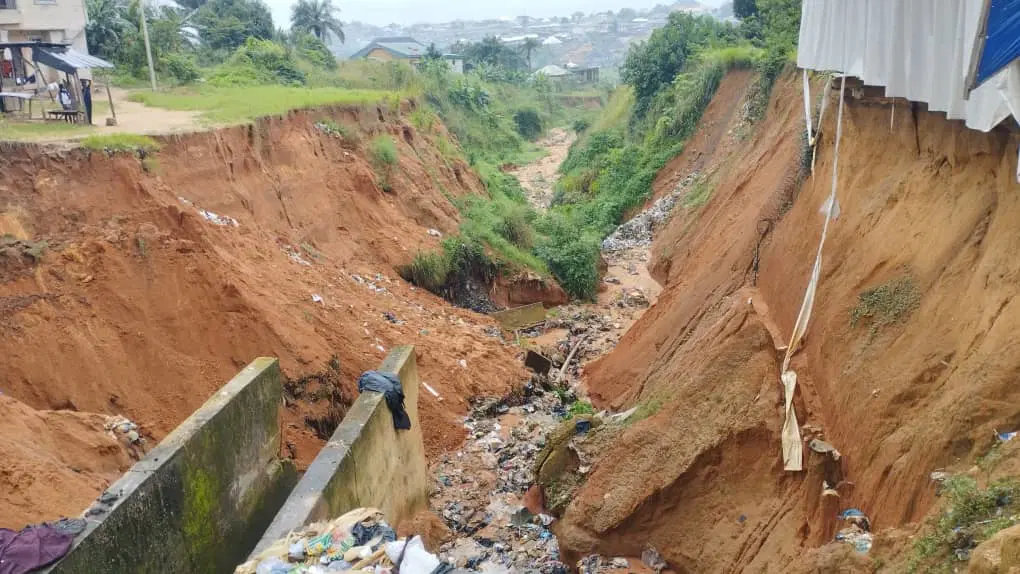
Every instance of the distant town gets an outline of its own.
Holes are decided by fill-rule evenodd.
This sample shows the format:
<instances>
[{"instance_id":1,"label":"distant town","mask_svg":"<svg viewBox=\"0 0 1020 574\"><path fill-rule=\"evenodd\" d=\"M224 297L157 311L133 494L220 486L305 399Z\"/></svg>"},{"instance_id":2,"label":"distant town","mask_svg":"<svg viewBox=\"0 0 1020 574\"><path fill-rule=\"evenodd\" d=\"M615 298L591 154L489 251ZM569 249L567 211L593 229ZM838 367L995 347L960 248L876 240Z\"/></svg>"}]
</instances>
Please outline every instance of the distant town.
<instances>
[{"instance_id":1,"label":"distant town","mask_svg":"<svg viewBox=\"0 0 1020 574\"><path fill-rule=\"evenodd\" d=\"M650 10L621 9L617 12L584 13L578 12L555 18L532 18L525 16L477 21L460 20L444 23L426 23L404 26L393 24L381 27L358 22L344 23L345 43L334 42L330 47L339 58L356 56L375 41L381 39L411 39L426 46L434 44L437 49L446 53L454 52L459 45L494 37L509 45L522 44L529 39L537 40L541 45L534 53L532 65L535 70L551 65L568 67L601 68L611 76L613 71L621 64L631 43L648 39L653 30L665 24L671 12L678 11L710 15L721 20L733 20L732 3L713 9L694 0L682 0L670 5L661 4Z\"/></svg>"}]
</instances>

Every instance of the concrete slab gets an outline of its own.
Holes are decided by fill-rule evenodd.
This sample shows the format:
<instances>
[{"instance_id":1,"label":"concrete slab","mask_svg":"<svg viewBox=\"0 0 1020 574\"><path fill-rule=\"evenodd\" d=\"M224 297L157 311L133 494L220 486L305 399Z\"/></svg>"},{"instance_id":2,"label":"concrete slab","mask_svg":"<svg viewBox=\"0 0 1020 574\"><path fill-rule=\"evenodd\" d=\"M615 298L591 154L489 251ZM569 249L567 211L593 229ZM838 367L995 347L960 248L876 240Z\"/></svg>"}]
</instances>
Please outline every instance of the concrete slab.
<instances>
[{"instance_id":1,"label":"concrete slab","mask_svg":"<svg viewBox=\"0 0 1020 574\"><path fill-rule=\"evenodd\" d=\"M533 326L546 320L546 309L542 303L534 303L534 304L498 312L492 313L492 317L499 321L504 328L511 331Z\"/></svg>"},{"instance_id":2,"label":"concrete slab","mask_svg":"<svg viewBox=\"0 0 1020 574\"><path fill-rule=\"evenodd\" d=\"M294 530L312 522L334 518L359 507L379 507L394 526L427 508L428 474L418 412L419 382L414 347L394 348L378 370L398 374L405 394L405 406L412 423L411 430L399 431L394 429L392 416L381 393L363 392L352 406L330 440L315 459L252 553L250 559Z\"/></svg>"}]
</instances>

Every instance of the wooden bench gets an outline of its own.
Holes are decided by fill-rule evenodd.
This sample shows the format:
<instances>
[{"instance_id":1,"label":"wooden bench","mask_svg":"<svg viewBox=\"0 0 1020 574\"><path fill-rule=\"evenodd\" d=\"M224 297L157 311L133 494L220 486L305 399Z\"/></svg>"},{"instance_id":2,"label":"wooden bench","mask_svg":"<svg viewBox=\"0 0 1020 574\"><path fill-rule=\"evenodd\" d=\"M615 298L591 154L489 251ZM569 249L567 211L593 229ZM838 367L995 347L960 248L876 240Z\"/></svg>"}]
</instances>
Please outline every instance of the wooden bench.
<instances>
[{"instance_id":1,"label":"wooden bench","mask_svg":"<svg viewBox=\"0 0 1020 574\"><path fill-rule=\"evenodd\" d=\"M46 112L49 117L54 120L62 120L68 123L79 123L81 118L83 117L83 112L75 110L67 111L69 110L52 110Z\"/></svg>"}]
</instances>

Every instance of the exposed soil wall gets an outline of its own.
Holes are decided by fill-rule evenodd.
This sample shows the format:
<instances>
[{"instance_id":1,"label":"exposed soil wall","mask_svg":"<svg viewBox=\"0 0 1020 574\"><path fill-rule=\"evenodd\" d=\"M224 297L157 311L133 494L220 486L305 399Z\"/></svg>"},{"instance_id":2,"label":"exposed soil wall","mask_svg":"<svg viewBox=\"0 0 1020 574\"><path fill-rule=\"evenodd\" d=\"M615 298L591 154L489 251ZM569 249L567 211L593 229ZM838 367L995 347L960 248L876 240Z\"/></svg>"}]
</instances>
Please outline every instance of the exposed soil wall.
<instances>
[{"instance_id":1,"label":"exposed soil wall","mask_svg":"<svg viewBox=\"0 0 1020 574\"><path fill-rule=\"evenodd\" d=\"M1015 181L1018 134L1005 128L983 135L936 114L899 105L891 131L889 106L847 98L839 174L841 217L830 227L821 282L806 344L793 363L801 379L796 404L805 438L822 437L843 452L841 468L825 468L821 456L806 450L804 473L784 473L780 453L782 394L778 376L782 353L803 297L824 220L819 210L829 193L835 129L835 96L823 124L815 174L798 190L803 107L798 76L784 76L777 85L766 117L748 141L726 145L740 130L727 134L709 169L714 193L701 211L678 213L655 241L653 269L666 290L610 355L586 367L587 383L596 402L605 406L643 405L650 418L634 423L597 463L565 515L558 532L567 556L590 552L633 555L651 543L680 572L779 572L804 566L803 559L825 561L807 550L832 540L840 508L861 507L878 530L920 520L936 501L930 471L984 454L993 439L992 429L1013 430L1020 424L1020 350L1013 335L1020 319L1017 249L1020 244L1020 188ZM890 299L882 289L871 307L859 307L861 293L886 285L910 285ZM838 498L821 497L822 481L842 473ZM662 174L659 181L679 180L686 174Z\"/></svg>"},{"instance_id":2,"label":"exposed soil wall","mask_svg":"<svg viewBox=\"0 0 1020 574\"><path fill-rule=\"evenodd\" d=\"M78 150L58 151L30 146L7 148L0 161L5 176L0 191L0 223L4 231L28 242L3 251L0 267L0 390L5 396L0 417L18 417L26 409L121 414L139 423L150 444L161 439L255 355L279 356L285 375L295 378L324 371L332 355L340 360L342 395L356 396L355 380L362 371L374 368L394 345L416 344L421 378L441 394L421 393L426 448L431 456L460 444L464 431L458 420L472 394L499 393L524 375L511 350L484 331L493 322L446 305L439 299L398 279L393 267L408 262L417 250L439 245L427 230L455 231L458 217L451 197L482 192L481 183L463 163L443 157L432 143L445 133L419 134L396 113L374 108L299 111L249 125L164 139L161 151L145 159ZM81 501L72 497L37 497L30 485L50 473L67 476L68 454L42 440L31 465L18 452L22 446L2 442L0 454L0 527L17 527L26 522L81 511ZM303 420L327 412L330 400L292 388L285 430L286 447L302 466L314 457L321 442ZM363 149L379 134L393 138L401 158L390 174L391 192L382 191L374 165ZM88 500L128 466L115 448L98 454L104 461L77 483ZM324 118L346 125L363 140L358 146L315 127ZM43 415L44 432L60 437L63 416ZM199 209L235 219L238 226L205 220ZM102 443L101 427L87 443ZM15 504L27 509L17 515L7 511Z\"/></svg>"}]
</instances>

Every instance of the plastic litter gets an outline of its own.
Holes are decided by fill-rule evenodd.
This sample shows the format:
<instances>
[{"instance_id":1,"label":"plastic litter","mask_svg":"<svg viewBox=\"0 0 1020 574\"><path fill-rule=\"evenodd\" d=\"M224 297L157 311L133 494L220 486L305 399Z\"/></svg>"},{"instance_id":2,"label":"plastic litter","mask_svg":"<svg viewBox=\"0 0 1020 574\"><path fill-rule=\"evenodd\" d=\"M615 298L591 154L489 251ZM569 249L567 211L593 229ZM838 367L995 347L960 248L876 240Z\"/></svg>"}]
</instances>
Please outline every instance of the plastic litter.
<instances>
[{"instance_id":1,"label":"plastic litter","mask_svg":"<svg viewBox=\"0 0 1020 574\"><path fill-rule=\"evenodd\" d=\"M1019 433L1016 431L1012 432L1000 433L997 434L998 439L1002 442L1007 442L1015 438Z\"/></svg>"}]
</instances>

